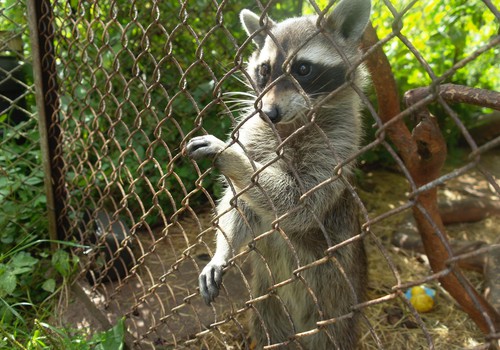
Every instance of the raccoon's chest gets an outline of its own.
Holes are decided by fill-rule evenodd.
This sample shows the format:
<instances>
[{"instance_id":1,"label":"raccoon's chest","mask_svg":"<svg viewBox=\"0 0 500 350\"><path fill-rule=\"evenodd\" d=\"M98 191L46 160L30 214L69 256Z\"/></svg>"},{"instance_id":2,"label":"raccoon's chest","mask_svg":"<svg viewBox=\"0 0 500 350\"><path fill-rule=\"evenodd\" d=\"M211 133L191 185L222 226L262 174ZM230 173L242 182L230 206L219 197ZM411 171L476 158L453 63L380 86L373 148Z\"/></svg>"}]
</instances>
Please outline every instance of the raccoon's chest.
<instances>
[{"instance_id":1,"label":"raccoon's chest","mask_svg":"<svg viewBox=\"0 0 500 350\"><path fill-rule=\"evenodd\" d=\"M282 167L285 172L289 172L290 166L299 171L303 170L304 164L311 162L311 157L314 159L319 148L317 140L321 140L315 133L308 129L295 133L300 126L290 124L286 126L278 125L273 129L264 121L256 116L248 120L238 129L238 141L243 147L243 151L250 159L263 165L273 163Z\"/></svg>"},{"instance_id":2,"label":"raccoon's chest","mask_svg":"<svg viewBox=\"0 0 500 350\"><path fill-rule=\"evenodd\" d=\"M270 127L259 118L257 120L253 118L247 121L240 129L238 136L238 140L243 146L244 153L254 161L262 163L267 163L278 157L277 148L279 144L278 138Z\"/></svg>"}]
</instances>

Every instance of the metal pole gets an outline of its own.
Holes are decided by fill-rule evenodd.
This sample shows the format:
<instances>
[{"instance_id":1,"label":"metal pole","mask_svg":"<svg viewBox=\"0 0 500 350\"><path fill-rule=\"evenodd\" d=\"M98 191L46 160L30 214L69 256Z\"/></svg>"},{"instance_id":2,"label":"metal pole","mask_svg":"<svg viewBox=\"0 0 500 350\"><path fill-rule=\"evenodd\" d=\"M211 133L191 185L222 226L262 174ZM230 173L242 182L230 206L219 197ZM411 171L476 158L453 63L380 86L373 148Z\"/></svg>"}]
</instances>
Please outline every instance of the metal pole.
<instances>
[{"instance_id":1,"label":"metal pole","mask_svg":"<svg viewBox=\"0 0 500 350\"><path fill-rule=\"evenodd\" d=\"M64 183L62 148L62 138L58 114L59 104L56 65L53 42L54 36L53 24L54 18L50 1L46 0L29 0L27 5L33 63L34 82L40 134L40 145L42 152L42 159L45 176L45 184L47 199L47 205L49 225L49 235L52 240L62 240L66 238L67 218L64 213L66 194Z\"/></svg>"}]
</instances>

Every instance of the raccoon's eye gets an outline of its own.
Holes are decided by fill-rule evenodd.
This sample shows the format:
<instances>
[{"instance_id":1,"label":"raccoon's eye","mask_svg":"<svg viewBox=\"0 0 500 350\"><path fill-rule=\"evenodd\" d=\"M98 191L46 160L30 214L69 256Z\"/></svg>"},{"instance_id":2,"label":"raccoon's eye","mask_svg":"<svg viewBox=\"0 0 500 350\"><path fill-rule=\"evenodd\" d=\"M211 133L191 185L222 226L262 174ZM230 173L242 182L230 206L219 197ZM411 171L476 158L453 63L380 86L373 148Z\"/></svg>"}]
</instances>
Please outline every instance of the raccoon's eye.
<instances>
[{"instance_id":1,"label":"raccoon's eye","mask_svg":"<svg viewBox=\"0 0 500 350\"><path fill-rule=\"evenodd\" d=\"M308 75L311 71L311 65L308 63L301 63L297 65L296 70L296 74L298 74L300 76L304 76Z\"/></svg>"},{"instance_id":2,"label":"raccoon's eye","mask_svg":"<svg viewBox=\"0 0 500 350\"><path fill-rule=\"evenodd\" d=\"M260 76L265 77L267 77L268 76L270 72L270 68L268 64L267 63L262 63L259 69L259 72Z\"/></svg>"}]
</instances>

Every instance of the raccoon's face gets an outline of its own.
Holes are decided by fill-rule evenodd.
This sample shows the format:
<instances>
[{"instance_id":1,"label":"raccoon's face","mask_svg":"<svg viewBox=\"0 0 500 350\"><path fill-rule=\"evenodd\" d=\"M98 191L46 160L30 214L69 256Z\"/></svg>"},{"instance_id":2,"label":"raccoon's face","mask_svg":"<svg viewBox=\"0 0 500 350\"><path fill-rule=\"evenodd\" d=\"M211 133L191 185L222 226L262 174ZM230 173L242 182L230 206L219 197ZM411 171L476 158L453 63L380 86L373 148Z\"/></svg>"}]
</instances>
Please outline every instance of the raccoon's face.
<instances>
[{"instance_id":1,"label":"raccoon's face","mask_svg":"<svg viewBox=\"0 0 500 350\"><path fill-rule=\"evenodd\" d=\"M279 23L269 21L266 27L260 27L260 17L246 9L241 12L241 20L248 34L253 35L252 39L258 48L249 60L247 70L261 102L261 111L274 123L287 123L304 116L314 107L314 102L343 85L346 81L346 74L349 68L348 63L342 56L352 62L359 57L359 41L368 21L370 6L370 0L343 0L323 22L323 33L317 24L318 20L317 16L312 16L289 19Z\"/></svg>"}]
</instances>

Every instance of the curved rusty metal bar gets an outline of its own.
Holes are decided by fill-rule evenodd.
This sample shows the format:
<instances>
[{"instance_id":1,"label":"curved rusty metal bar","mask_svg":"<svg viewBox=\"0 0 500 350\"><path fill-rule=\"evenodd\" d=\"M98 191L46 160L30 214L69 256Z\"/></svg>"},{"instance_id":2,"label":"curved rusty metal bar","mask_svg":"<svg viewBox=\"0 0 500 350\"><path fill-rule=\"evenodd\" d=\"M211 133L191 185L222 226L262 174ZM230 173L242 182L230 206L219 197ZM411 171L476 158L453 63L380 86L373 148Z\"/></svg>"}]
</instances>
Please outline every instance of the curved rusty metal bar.
<instances>
[{"instance_id":1,"label":"curved rusty metal bar","mask_svg":"<svg viewBox=\"0 0 500 350\"><path fill-rule=\"evenodd\" d=\"M416 186L419 188L438 178L446 157L447 151L445 142L435 118L428 111L425 106L432 100L441 98L438 92L435 98L409 107L415 109L419 122L411 133L401 117L400 100L390 64L382 49L382 45L375 46L379 41L374 28L370 25L365 34L362 47L366 50L371 49L366 61L367 66L371 73L378 101L379 111L379 116L386 127L386 133L397 149ZM425 250L434 273L440 273L439 280L444 288L448 291L483 332L493 338L500 329L500 315L487 301L482 295L478 293L462 273L457 264L448 263L449 259L453 258L453 253L442 221L437 207L437 185L423 191L418 191L414 199L413 213L420 233ZM432 87L425 90L430 92ZM426 97L432 95L428 92Z\"/></svg>"}]
</instances>

